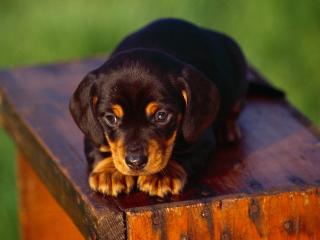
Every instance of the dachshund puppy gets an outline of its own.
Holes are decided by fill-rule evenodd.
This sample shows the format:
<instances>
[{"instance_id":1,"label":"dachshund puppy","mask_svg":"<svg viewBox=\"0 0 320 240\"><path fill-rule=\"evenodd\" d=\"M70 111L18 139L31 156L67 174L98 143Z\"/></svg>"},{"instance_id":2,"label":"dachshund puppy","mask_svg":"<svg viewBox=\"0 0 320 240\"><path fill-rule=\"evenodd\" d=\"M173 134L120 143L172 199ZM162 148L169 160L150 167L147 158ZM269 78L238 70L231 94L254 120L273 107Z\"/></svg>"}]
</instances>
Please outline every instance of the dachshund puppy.
<instances>
[{"instance_id":1,"label":"dachshund puppy","mask_svg":"<svg viewBox=\"0 0 320 240\"><path fill-rule=\"evenodd\" d=\"M125 38L118 46L107 61L103 65L87 74L74 93L70 102L70 111L75 121L85 136L85 153L92 169L89 178L89 185L93 190L107 195L116 196L121 193L130 193L135 186L142 192L162 197L168 194L179 194L185 185L188 177L199 171L214 148L216 142L234 142L241 136L236 120L242 108L248 87L246 76L247 67L245 59L238 45L226 35L198 27L185 21L173 19L161 19L150 24Z\"/></svg>"}]
</instances>

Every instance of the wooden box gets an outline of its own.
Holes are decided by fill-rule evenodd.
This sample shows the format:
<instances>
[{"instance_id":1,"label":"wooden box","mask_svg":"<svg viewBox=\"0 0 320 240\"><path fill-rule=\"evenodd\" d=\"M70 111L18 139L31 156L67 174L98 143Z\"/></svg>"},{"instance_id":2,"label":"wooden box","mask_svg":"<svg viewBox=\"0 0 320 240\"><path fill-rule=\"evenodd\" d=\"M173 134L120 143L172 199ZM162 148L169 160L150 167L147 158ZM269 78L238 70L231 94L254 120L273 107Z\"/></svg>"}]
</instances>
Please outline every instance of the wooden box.
<instances>
[{"instance_id":1,"label":"wooden box","mask_svg":"<svg viewBox=\"0 0 320 240\"><path fill-rule=\"evenodd\" d=\"M114 198L94 193L89 189L87 181L88 171L83 151L83 136L71 118L68 109L69 98L84 74L100 65L104 59L97 58L87 60L21 68L0 72L1 102L0 110L1 121L15 141L23 157L19 161L21 220L24 239L132 239L259 239L320 239L320 197L319 193L320 175L320 133L315 127L284 100L267 99L262 97L251 97L239 120L243 135L242 141L233 146L220 149L213 155L210 164L203 172L201 179L188 186L182 195L165 199L153 198L139 192Z\"/></svg>"}]
</instances>

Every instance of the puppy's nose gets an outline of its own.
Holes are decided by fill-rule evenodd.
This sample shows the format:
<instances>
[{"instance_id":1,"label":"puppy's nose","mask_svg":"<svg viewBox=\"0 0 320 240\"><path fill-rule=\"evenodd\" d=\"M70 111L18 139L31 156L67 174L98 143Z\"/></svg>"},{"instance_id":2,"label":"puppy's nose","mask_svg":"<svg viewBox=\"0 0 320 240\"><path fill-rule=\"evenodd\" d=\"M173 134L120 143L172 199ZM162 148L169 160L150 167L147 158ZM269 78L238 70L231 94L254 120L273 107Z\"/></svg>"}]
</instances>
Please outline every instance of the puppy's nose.
<instances>
[{"instance_id":1,"label":"puppy's nose","mask_svg":"<svg viewBox=\"0 0 320 240\"><path fill-rule=\"evenodd\" d=\"M131 154L127 156L126 155L125 160L126 164L131 168L135 170L139 170L143 168L146 165L147 161L148 160L146 155L143 155Z\"/></svg>"}]
</instances>

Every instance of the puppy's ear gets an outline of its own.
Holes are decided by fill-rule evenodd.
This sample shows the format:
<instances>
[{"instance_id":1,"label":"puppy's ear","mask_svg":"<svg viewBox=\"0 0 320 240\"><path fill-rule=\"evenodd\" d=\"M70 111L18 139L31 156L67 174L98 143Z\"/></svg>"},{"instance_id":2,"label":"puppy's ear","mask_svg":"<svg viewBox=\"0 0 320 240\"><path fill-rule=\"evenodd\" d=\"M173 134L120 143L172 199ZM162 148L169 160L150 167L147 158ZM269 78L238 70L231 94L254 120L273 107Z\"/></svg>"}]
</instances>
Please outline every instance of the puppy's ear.
<instances>
[{"instance_id":1,"label":"puppy's ear","mask_svg":"<svg viewBox=\"0 0 320 240\"><path fill-rule=\"evenodd\" d=\"M104 139L103 129L99 123L97 118L94 113L95 105L98 99L96 95L96 88L95 84L96 80L96 76L94 74L90 73L83 79L74 93L70 100L69 107L71 113L74 119L78 126L85 135L87 137L98 147L104 144L105 140Z\"/></svg>"},{"instance_id":2,"label":"puppy's ear","mask_svg":"<svg viewBox=\"0 0 320 240\"><path fill-rule=\"evenodd\" d=\"M186 141L191 142L197 140L204 131L206 129L211 125L217 114L219 108L220 102L220 96L214 83L209 80L205 75L198 70L190 66L186 66L182 71L181 76L178 77L178 82L181 93L186 105L185 112L182 122L182 132Z\"/></svg>"}]
</instances>

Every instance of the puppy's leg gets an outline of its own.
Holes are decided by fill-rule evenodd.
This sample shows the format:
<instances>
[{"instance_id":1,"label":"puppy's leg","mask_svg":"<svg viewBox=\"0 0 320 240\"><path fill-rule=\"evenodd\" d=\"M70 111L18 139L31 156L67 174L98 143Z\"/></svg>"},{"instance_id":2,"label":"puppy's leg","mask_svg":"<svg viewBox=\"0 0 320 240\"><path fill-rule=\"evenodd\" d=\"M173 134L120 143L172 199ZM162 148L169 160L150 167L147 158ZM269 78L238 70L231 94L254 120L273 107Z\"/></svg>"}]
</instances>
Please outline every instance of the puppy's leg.
<instances>
[{"instance_id":1,"label":"puppy's leg","mask_svg":"<svg viewBox=\"0 0 320 240\"><path fill-rule=\"evenodd\" d=\"M237 120L244 106L244 102L245 101L241 100L237 102L236 102L227 116L223 121L221 125L215 130L216 137L217 139L217 143L221 145L225 145L234 143L240 140L242 135L239 127L237 123Z\"/></svg>"},{"instance_id":2,"label":"puppy's leg","mask_svg":"<svg viewBox=\"0 0 320 240\"><path fill-rule=\"evenodd\" d=\"M108 156L108 158L102 160L95 165L89 177L89 184L91 188L95 191L100 192L107 195L116 196L123 192L130 193L133 188L135 184L135 179L133 176L129 176L121 174L114 166L112 158Z\"/></svg>"},{"instance_id":3,"label":"puppy's leg","mask_svg":"<svg viewBox=\"0 0 320 240\"><path fill-rule=\"evenodd\" d=\"M186 172L181 165L174 161L170 160L166 168L160 172L155 174L143 176L139 176L137 183L139 189L144 192L148 193L149 195L153 195L163 197L169 193L174 194L179 194L182 190L186 182L187 176Z\"/></svg>"}]
</instances>

